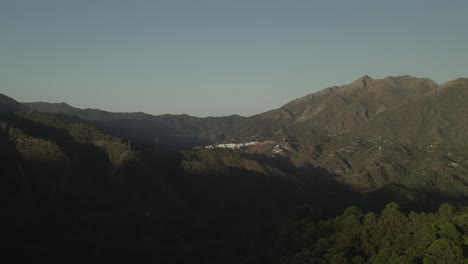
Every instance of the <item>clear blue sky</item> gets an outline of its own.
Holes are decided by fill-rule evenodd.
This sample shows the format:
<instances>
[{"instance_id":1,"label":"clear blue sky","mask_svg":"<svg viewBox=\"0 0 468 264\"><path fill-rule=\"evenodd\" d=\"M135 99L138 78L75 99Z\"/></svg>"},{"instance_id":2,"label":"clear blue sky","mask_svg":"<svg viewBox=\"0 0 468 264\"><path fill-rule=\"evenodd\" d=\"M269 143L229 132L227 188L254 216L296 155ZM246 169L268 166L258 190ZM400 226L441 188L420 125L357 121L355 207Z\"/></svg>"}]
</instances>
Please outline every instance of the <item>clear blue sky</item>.
<instances>
[{"instance_id":1,"label":"clear blue sky","mask_svg":"<svg viewBox=\"0 0 468 264\"><path fill-rule=\"evenodd\" d=\"M378 78L393 75L411 75L431 78L440 83L459 77L468 76L468 1L407 0L403 1L314 1L204 0L168 1L112 0L0 0L0 92L21 101L67 102L81 108L99 108L111 111L144 111L152 114L185 113L197 116L216 116L232 114L250 115L281 106L291 100L326 87L348 83L365 74Z\"/></svg>"}]
</instances>

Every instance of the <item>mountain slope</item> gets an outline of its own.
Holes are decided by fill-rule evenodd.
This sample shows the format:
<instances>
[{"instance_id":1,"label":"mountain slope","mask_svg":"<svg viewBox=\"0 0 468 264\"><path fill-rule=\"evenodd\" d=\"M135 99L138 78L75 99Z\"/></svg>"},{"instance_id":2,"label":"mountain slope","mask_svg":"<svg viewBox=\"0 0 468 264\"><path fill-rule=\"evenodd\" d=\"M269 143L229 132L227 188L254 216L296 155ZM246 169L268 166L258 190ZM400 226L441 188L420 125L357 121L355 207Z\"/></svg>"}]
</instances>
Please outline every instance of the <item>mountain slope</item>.
<instances>
[{"instance_id":1,"label":"mountain slope","mask_svg":"<svg viewBox=\"0 0 468 264\"><path fill-rule=\"evenodd\" d=\"M370 191L378 189L390 183L395 183L410 189L438 195L445 195L464 199L468 194L468 146L466 140L468 136L468 108L466 102L468 98L468 79L458 79L440 86L423 96L405 101L397 107L378 114L364 124L349 132L339 135L331 135L321 139L318 143L312 144L308 141L299 141L300 148L296 150L289 149L288 156L300 163L309 163L326 168L333 173L339 176L340 181L363 191Z\"/></svg>"},{"instance_id":2,"label":"mountain slope","mask_svg":"<svg viewBox=\"0 0 468 264\"><path fill-rule=\"evenodd\" d=\"M67 105L42 103L25 105L54 115L30 111L17 111L15 100L5 99L9 112L0 114L0 168L2 196L9 222L5 240L0 242L8 248L22 248L27 240L28 247L49 252L60 251L67 255L81 253L83 249L97 255L150 256L161 262L217 263L238 253L225 251L235 242L244 245L245 239L262 228L302 217L320 218L336 214L346 206L359 205L365 210L380 208L385 202L398 201L405 210L431 210L442 201L468 204L468 149L466 145L468 84L467 79L459 79L439 86L429 80L405 76L375 80L365 76L350 84L332 88L295 100L278 109L250 117L197 118L188 116L153 116L140 113L112 113L92 109L80 110ZM158 143L187 147L234 141L259 141L242 149L196 148L178 152L168 151ZM129 146L122 137L141 139Z\"/></svg>"},{"instance_id":3,"label":"mountain slope","mask_svg":"<svg viewBox=\"0 0 468 264\"><path fill-rule=\"evenodd\" d=\"M375 80L367 76L363 77L347 85L329 88L295 100L278 109L250 117L198 118L187 116L153 116L142 114L117 114L93 110L80 110L61 105L46 109L52 105L40 106L47 111L72 111L83 117L88 112L100 113L99 126L120 135L152 141L158 138L165 143L189 146L234 141L232 142L261 141L257 145L247 148L244 152L264 156L279 156L290 161L296 168L288 173L301 168L313 166L324 168L340 182L359 191L371 192L393 183L410 190L460 198L468 196L468 166L465 161L468 155L466 139L468 135L468 110L466 102L468 98L468 79L458 79L439 86L431 80L407 76L391 77Z\"/></svg>"},{"instance_id":4,"label":"mountain slope","mask_svg":"<svg viewBox=\"0 0 468 264\"><path fill-rule=\"evenodd\" d=\"M13 99L9 97L2 94L0 94L0 113L8 112L12 112L17 111L23 108L23 106Z\"/></svg>"},{"instance_id":5,"label":"mountain slope","mask_svg":"<svg viewBox=\"0 0 468 264\"><path fill-rule=\"evenodd\" d=\"M338 87L331 87L295 100L278 109L260 115L258 118L268 119L272 122L281 122L283 130L313 130L329 134L341 134L346 133L364 124L376 116L399 106L408 100L420 97L439 86L429 79L414 78L409 76L391 77L375 80L367 76L364 76L350 84Z\"/></svg>"},{"instance_id":6,"label":"mountain slope","mask_svg":"<svg viewBox=\"0 0 468 264\"><path fill-rule=\"evenodd\" d=\"M240 116L235 115L217 118L211 117L203 118L199 118L186 115L166 115L154 116L140 112L134 113L115 113L104 111L97 109L82 109L76 108L64 103L48 103L39 102L35 103L23 103L24 106L31 107L33 110L45 113L71 116L86 120L101 128L119 136L139 140L155 142L157 141L164 145L179 148L188 148L198 145L208 145L215 141L224 139L224 131L229 130L233 124L245 118Z\"/></svg>"},{"instance_id":7,"label":"mountain slope","mask_svg":"<svg viewBox=\"0 0 468 264\"><path fill-rule=\"evenodd\" d=\"M0 115L0 133L4 143L16 150L9 154L10 158L14 157L17 161L12 164L5 164L6 169L13 166L20 168L21 173L16 176L20 177L25 174L38 201L48 203L60 197L76 197L84 203L84 199L95 199L101 197L100 188L105 188L105 182L114 175L118 175L121 167L128 162L132 162L132 159L127 157L134 156L123 141L118 138L105 133L87 124L76 121L72 121L51 116L41 113L20 111L13 113ZM80 194L83 188L89 189L84 196Z\"/></svg>"},{"instance_id":8,"label":"mountain slope","mask_svg":"<svg viewBox=\"0 0 468 264\"><path fill-rule=\"evenodd\" d=\"M247 141L264 140L286 131L290 134L306 130L310 133L328 134L345 133L365 123L379 114L398 106L408 100L421 96L439 86L429 79L424 79L407 76L391 77L379 80L374 80L366 75L350 84L339 87L328 88L316 93L295 100L278 109L246 118L238 116L199 118L183 115L177 116L171 115L153 116L142 113L114 113L93 109L77 109L65 104L25 103L24 105L41 112L74 116L86 120L94 122L97 126L110 131L120 136L152 141L157 138L168 145L179 144L185 147L214 143L236 141L236 142Z\"/></svg>"},{"instance_id":9,"label":"mountain slope","mask_svg":"<svg viewBox=\"0 0 468 264\"><path fill-rule=\"evenodd\" d=\"M357 194L335 183L333 176L320 169L311 168L296 174L286 160L265 160L260 157L230 150L204 149L178 153L168 152L154 144L134 144L131 150L123 140L75 118L63 117L28 111L0 114L0 185L2 189L0 202L6 216L0 240L3 249L21 250L28 246L28 252L53 254L57 256L89 252L86 256L101 256L128 257L136 255L150 257L161 263L173 262L184 263L198 257L197 263L207 263L206 258L227 253L213 246L222 244L229 246L226 241L240 239L265 225L270 225L305 214L317 214L319 204L326 204L329 208L323 210L324 214L334 213L353 202L361 203L364 199Z\"/></svg>"},{"instance_id":10,"label":"mountain slope","mask_svg":"<svg viewBox=\"0 0 468 264\"><path fill-rule=\"evenodd\" d=\"M400 107L381 115L370 123L368 126L356 132L362 134L373 134L385 136L396 140L410 144L449 145L453 147L468 147L466 139L468 135L468 106L466 103L468 99L468 79L461 78L442 85L437 89L426 95L417 99L406 102Z\"/></svg>"}]
</instances>

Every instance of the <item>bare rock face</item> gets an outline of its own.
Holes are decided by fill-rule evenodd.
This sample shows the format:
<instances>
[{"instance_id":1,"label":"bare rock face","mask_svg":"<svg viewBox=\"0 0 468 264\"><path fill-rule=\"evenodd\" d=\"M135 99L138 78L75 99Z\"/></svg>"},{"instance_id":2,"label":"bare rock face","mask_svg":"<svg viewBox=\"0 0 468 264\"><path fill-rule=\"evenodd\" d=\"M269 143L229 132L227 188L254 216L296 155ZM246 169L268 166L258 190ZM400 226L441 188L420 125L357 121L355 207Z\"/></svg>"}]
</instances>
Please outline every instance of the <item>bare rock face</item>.
<instances>
[{"instance_id":1,"label":"bare rock face","mask_svg":"<svg viewBox=\"0 0 468 264\"><path fill-rule=\"evenodd\" d=\"M364 75L352 83L351 84L351 85L356 86L362 89L367 88L368 83L373 80L370 76L366 75Z\"/></svg>"}]
</instances>

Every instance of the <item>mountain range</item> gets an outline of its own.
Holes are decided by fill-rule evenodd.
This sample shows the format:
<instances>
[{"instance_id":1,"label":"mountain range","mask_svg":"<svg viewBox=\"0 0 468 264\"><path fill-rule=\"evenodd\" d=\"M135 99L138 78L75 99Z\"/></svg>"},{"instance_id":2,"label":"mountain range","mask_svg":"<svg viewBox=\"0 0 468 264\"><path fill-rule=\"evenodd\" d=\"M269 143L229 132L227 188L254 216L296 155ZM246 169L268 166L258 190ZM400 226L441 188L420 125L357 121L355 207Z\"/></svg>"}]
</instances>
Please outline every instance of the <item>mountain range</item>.
<instances>
[{"instance_id":1,"label":"mountain range","mask_svg":"<svg viewBox=\"0 0 468 264\"><path fill-rule=\"evenodd\" d=\"M237 116L198 118L185 115L172 115L154 116L142 113L112 113L94 109L77 109L66 104L34 103L21 104L40 112L72 116L88 121L97 127L121 137L142 141L154 141L174 149L185 149L213 144L228 143L259 142L245 151L269 156L280 155L290 160L297 166L316 166L323 167L341 176L340 179L362 190L374 190L392 182L401 183L423 189L439 188L441 184L419 184L411 177L420 178L419 174L430 175L436 183L441 173L450 179L451 185L441 188L446 192L458 195L466 195L467 182L465 178L466 166L464 159L468 124L467 119L468 79L462 78L439 85L430 79L407 76L389 77L382 79L373 79L366 75L347 85L332 87L294 100L277 109L248 117ZM427 166L423 160L415 159L417 155L427 156L427 163L439 163L444 160L443 164ZM412 172L416 166L424 172ZM409 175L400 178L401 172ZM411 160L417 164L407 164Z\"/></svg>"},{"instance_id":2,"label":"mountain range","mask_svg":"<svg viewBox=\"0 0 468 264\"><path fill-rule=\"evenodd\" d=\"M213 143L226 142L239 142L249 140L260 140L270 138L276 135L289 135L293 133L299 135L305 131L309 133L326 134L344 134L352 131L377 117L381 120L385 118L392 118L388 112L399 115L401 111L405 111L405 105L415 103L412 113L418 113L424 110L417 107L421 104L438 104L434 100L430 102L430 98L451 96L447 90L458 89L453 86L464 86L465 79L459 79L439 86L432 80L407 76L391 77L375 80L368 76L364 76L349 84L325 89L294 100L279 108L263 113L248 117L235 116L198 118L185 115L170 115L154 116L140 112L136 113L113 113L95 109L79 109L64 103L21 103L25 106L39 112L71 116L92 122L102 128L117 132L121 136L144 140L152 140L156 137L192 138ZM394 123L400 123L407 120L399 120ZM173 142L169 140L168 145Z\"/></svg>"},{"instance_id":3,"label":"mountain range","mask_svg":"<svg viewBox=\"0 0 468 264\"><path fill-rule=\"evenodd\" d=\"M172 254L161 254L167 250L184 249L180 262L196 257L199 263L216 262L216 257L208 261L200 256L225 256L226 251L206 252L219 243L243 242L244 237L260 228L304 216L321 218L339 213L347 206L358 205L367 210L380 209L386 202L397 201L404 210L428 210L436 208L443 202L466 205L468 195L468 79L461 78L439 85L430 79L402 76L379 79L364 76L348 84L328 88L294 100L279 108L249 117L233 116L199 118L186 115L169 115L155 116L143 113L115 113L94 109L79 109L64 103L20 103L4 95L0 95L0 171L2 175L2 200L11 216L9 235L19 244L31 238L29 248L44 249L62 248L63 252L74 253L57 242L72 236L78 241L75 246L100 249L92 254L105 254L119 249L131 255L142 250L153 257L154 249L166 258ZM47 243L29 234L40 227L54 239ZM135 223L150 229L140 230L132 229ZM58 229L53 223L58 221L65 225ZM200 245L196 238L202 234L204 242ZM102 229L96 234L93 225Z\"/></svg>"}]
</instances>

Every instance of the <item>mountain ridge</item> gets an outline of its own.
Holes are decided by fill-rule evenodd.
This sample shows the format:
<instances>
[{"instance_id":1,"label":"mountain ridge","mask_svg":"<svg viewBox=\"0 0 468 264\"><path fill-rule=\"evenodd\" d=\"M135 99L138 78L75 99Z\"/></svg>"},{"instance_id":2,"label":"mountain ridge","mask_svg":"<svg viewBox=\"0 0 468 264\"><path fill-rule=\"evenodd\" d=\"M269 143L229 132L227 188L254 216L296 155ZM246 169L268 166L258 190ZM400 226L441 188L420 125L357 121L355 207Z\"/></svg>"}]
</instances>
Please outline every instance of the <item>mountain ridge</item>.
<instances>
[{"instance_id":1,"label":"mountain ridge","mask_svg":"<svg viewBox=\"0 0 468 264\"><path fill-rule=\"evenodd\" d=\"M463 206L468 204L468 104L468 79L462 78L440 85L429 80L407 76L377 79L364 76L350 84L333 87L297 99L279 108L250 117L197 118L186 115L153 116L142 113L121 114L89 109L78 110L65 103L52 105L44 103L43 107L52 111L56 107L64 112L53 114L40 113L5 96L4 104L7 111L0 114L0 164L2 195L10 222L6 227L8 239L17 241L12 247L22 247L25 241L38 250L46 249L56 254L58 247L64 252L79 251L84 245L99 254L136 252L140 254L164 256L173 261L176 254L185 260L193 256L230 255L222 249L213 253L213 249L244 236L251 236L262 228L306 217L317 219L335 215L348 206L361 206L365 211L382 208L383 204L396 200L405 211L422 211L436 209L443 201ZM228 147L235 144L211 144L223 142L250 142L237 149Z\"/></svg>"},{"instance_id":2,"label":"mountain ridge","mask_svg":"<svg viewBox=\"0 0 468 264\"><path fill-rule=\"evenodd\" d=\"M0 93L0 113L5 112L12 112L20 110L23 108L22 105L12 98L9 97Z\"/></svg>"},{"instance_id":3,"label":"mountain ridge","mask_svg":"<svg viewBox=\"0 0 468 264\"><path fill-rule=\"evenodd\" d=\"M53 103L45 102L37 101L39 102L22 102L20 103L28 106L31 105L38 108L37 110L40 111L52 113L59 113L60 109L55 110L53 109L48 110L43 108L45 105L56 106L64 105L71 108L74 110L102 111L102 112L118 114L144 114L150 116L156 117L161 116L183 116L187 115L192 117L201 119L206 118L221 118L229 116L247 117L252 117L263 113L254 114L249 116L244 116L236 114L229 115L225 116L216 117L210 116L202 117L198 117L192 116L188 114L164 114L156 115L150 114L143 112L138 111L134 112L116 112L104 110L97 108L81 108L75 107L66 102ZM319 91L305 95L305 96L294 99L287 103L282 106L284 106L290 103L308 96L315 94L319 94L325 92L330 89L339 88L344 86L351 85L374 80L379 80L404 78L408 77L420 79L425 80L431 80L427 78L419 78L408 75L394 76L389 76L382 79L374 79L367 75L365 75L347 84L339 86L333 86L319 90ZM463 79L462 77L458 79ZM95 121L94 119L90 121Z\"/></svg>"},{"instance_id":4,"label":"mountain ridge","mask_svg":"<svg viewBox=\"0 0 468 264\"><path fill-rule=\"evenodd\" d=\"M311 133L324 135L329 134L343 134L363 125L380 113L388 111L399 106L405 101L416 98L436 89L440 86L428 78L418 78L406 75L402 76L392 76L381 79L374 79L365 75L350 83L340 86L333 86L305 96L292 100L279 108L247 117L235 115L220 117L209 117L201 118L188 115L160 115L156 116L140 112L126 113L116 113L95 109L79 109L66 104L24 103L25 106L41 112L74 116L91 122L102 129L115 132L118 136L142 140L153 140L160 137L161 142L175 145L179 148L184 148L223 142L235 142L264 140L281 134L285 131L303 130L307 129ZM185 143L178 144L178 140Z\"/></svg>"}]
</instances>

